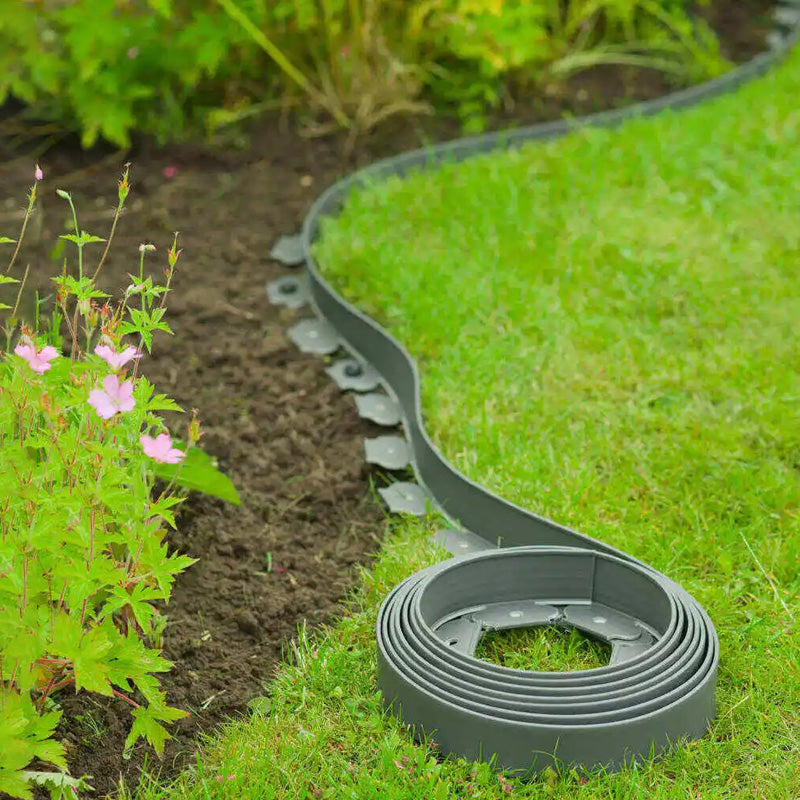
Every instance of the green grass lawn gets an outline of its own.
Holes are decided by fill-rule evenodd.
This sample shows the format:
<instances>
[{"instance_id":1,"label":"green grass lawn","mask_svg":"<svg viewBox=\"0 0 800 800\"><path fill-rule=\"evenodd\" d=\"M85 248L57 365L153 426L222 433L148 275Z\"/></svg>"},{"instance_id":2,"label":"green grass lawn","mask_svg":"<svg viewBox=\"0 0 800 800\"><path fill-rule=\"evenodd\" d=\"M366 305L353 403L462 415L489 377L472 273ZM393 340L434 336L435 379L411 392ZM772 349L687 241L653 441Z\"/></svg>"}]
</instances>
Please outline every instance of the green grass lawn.
<instances>
[{"instance_id":1,"label":"green grass lawn","mask_svg":"<svg viewBox=\"0 0 800 800\"><path fill-rule=\"evenodd\" d=\"M561 141L494 155L377 185L353 197L341 218L327 225L319 253L327 271L348 298L386 324L420 360L425 415L433 438L466 475L535 511L624 550L677 580L707 608L720 634L719 714L707 736L663 758L613 775L544 774L528 785L513 782L513 798L800 799L800 347L800 52L787 64L757 84L696 110L628 124L617 131L585 130ZM509 796L492 768L463 762L440 763L429 748L415 745L397 723L381 714L375 683L374 619L382 597L398 580L440 556L425 540L437 521L391 522L378 563L365 576L351 616L311 642L302 636L272 687L269 708L233 725L205 748L200 765L170 789L145 788L139 798L432 798ZM569 638L547 642L541 636L515 643L534 652L541 668L594 665L603 652ZM486 658L513 659L514 641L483 645Z\"/></svg>"}]
</instances>

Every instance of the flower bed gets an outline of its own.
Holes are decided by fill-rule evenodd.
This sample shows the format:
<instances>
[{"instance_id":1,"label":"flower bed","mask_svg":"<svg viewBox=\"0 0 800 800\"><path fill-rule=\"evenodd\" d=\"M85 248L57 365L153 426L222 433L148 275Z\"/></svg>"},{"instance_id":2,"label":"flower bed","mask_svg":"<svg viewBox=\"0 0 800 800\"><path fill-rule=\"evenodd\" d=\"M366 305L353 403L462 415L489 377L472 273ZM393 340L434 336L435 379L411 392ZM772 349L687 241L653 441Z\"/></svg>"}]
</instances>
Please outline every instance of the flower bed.
<instances>
[{"instance_id":1,"label":"flower bed","mask_svg":"<svg viewBox=\"0 0 800 800\"><path fill-rule=\"evenodd\" d=\"M168 747L163 771L169 777L194 751L197 732L247 708L247 701L260 694L285 637L293 635L298 619L322 620L334 611L348 583L349 566L373 552L380 513L363 502L367 487L362 466L360 436L371 433L333 388L316 360L300 358L281 336L287 319L266 306L262 283L278 274L264 254L278 233L296 228L300 215L320 187L351 166L339 157L338 143L305 143L268 129L255 150L236 159L186 151L137 158L134 170L135 198L117 236L119 252L137 247L142 231L153 231L158 247L169 246L172 226L180 226L187 251L169 308L176 338L157 342L154 358L142 367L145 374L184 405L203 409L206 446L241 489L244 507L233 510L210 498L192 497L186 505L170 545L201 559L179 582L168 612L171 623L165 634L165 653L177 666L164 681L172 705L191 710L191 717L176 724L176 740ZM139 746L128 763L110 755L128 737L128 719L116 707L80 696L64 699L65 708L78 723L58 729L74 773L90 773L99 791L112 791L121 773L134 783L147 752ZM80 171L81 156L50 154L47 171L54 184L73 187L90 221L110 221L108 168ZM51 195L33 231L44 249L65 229ZM24 184L30 167L28 161L4 168L4 192ZM120 287L130 262L111 256L104 278L110 289ZM405 145L391 138L373 143L376 154ZM10 196L1 214L13 223L17 200ZM104 387L100 408L118 394L119 386ZM365 145L358 158L368 161L372 155ZM45 262L46 248L37 254Z\"/></svg>"}]
</instances>

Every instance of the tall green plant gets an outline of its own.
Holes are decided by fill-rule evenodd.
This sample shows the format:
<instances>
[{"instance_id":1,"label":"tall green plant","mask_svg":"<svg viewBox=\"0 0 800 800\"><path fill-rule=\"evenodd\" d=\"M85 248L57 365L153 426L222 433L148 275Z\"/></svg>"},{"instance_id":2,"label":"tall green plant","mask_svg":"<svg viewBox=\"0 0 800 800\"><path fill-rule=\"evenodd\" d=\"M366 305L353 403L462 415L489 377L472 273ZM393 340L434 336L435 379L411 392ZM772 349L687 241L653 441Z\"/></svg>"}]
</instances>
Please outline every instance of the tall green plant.
<instances>
[{"instance_id":1,"label":"tall green plant","mask_svg":"<svg viewBox=\"0 0 800 800\"><path fill-rule=\"evenodd\" d=\"M420 43L408 34L408 7L386 0L288 0L271 7L275 28L272 39L247 13L241 0L216 0L229 16L238 24L278 67L290 84L299 89L312 111L321 111L333 121L307 125L307 130L322 134L337 126L357 133L370 129L389 116L399 113L424 113L430 110L429 104L416 99L422 90L426 68L426 57Z\"/></svg>"},{"instance_id":2,"label":"tall green plant","mask_svg":"<svg viewBox=\"0 0 800 800\"><path fill-rule=\"evenodd\" d=\"M551 80L600 63L624 63L654 67L684 82L710 76L724 68L711 31L691 18L688 0L359 0L83 0L79 2L0 0L0 104L11 95L27 104L30 115L81 131L83 145L90 146L101 137L127 148L132 130L153 135L162 143L214 130L271 108L299 106L307 132L322 133L338 127L359 133L393 114L459 110L463 118L476 121L516 85Z\"/></svg>"},{"instance_id":3,"label":"tall green plant","mask_svg":"<svg viewBox=\"0 0 800 800\"><path fill-rule=\"evenodd\" d=\"M19 238L0 237L13 251L0 286L19 286L14 304L0 304L8 314L4 326L7 346L0 358L0 793L28 799L33 785L47 786L54 798L72 797L83 781L68 775L63 745L53 736L61 714L56 703L57 692L70 688L116 698L131 710L133 723L125 746L129 748L142 737L160 753L168 736L166 725L186 714L168 705L158 677L172 666L160 654L165 618L159 604L168 602L175 577L194 561L191 557L169 552L164 536L175 524L175 509L182 499L172 491L173 481L156 496L154 490L158 467L182 469L202 434L195 414L187 427L188 450L175 445L158 412L182 409L136 372L140 360L151 348L154 331L171 332L164 319L165 302L180 254L176 237L166 256L165 284L145 275L145 259L156 249L150 243L139 246L139 268L115 309L93 282L108 253L108 242L81 229L70 193L57 189L72 214L75 229L62 237L76 247L76 269L55 276L56 302L50 321L40 320L38 302L33 325L18 322L17 315L28 269L21 280L11 276L43 176L38 166ZM118 205L112 233L129 191L127 168L118 186ZM102 245L98 266L89 267L89 252ZM51 767L32 770L35 760ZM64 326L69 349L65 356Z\"/></svg>"},{"instance_id":4,"label":"tall green plant","mask_svg":"<svg viewBox=\"0 0 800 800\"><path fill-rule=\"evenodd\" d=\"M523 84L542 84L602 64L628 65L652 68L669 74L680 83L717 76L729 66L720 56L715 37L705 24L692 18L684 0L534 0L432 0L416 7L412 14L411 34L424 40L438 53L427 86L438 96L456 103L463 120L471 130L482 128L486 109L496 106L511 87Z\"/></svg>"}]
</instances>

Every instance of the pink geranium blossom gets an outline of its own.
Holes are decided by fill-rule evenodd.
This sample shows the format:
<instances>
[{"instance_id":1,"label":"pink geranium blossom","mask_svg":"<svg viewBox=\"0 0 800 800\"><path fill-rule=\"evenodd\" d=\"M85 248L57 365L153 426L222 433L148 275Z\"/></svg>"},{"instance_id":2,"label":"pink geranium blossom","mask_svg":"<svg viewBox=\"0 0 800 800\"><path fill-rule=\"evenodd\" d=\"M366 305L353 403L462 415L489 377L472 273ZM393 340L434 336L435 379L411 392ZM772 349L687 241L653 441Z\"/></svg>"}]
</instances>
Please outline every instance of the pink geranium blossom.
<instances>
[{"instance_id":1,"label":"pink geranium blossom","mask_svg":"<svg viewBox=\"0 0 800 800\"><path fill-rule=\"evenodd\" d=\"M131 360L141 358L142 354L138 353L136 348L132 346L128 346L122 352L117 352L111 347L107 345L98 345L95 349L95 353L106 361L112 369L116 371L120 369Z\"/></svg>"},{"instance_id":2,"label":"pink geranium blossom","mask_svg":"<svg viewBox=\"0 0 800 800\"><path fill-rule=\"evenodd\" d=\"M163 433L154 438L144 434L140 438L140 442L146 455L161 463L176 464L183 460L185 456L185 452L176 448L172 448L172 439L167 433Z\"/></svg>"},{"instance_id":3,"label":"pink geranium blossom","mask_svg":"<svg viewBox=\"0 0 800 800\"><path fill-rule=\"evenodd\" d=\"M120 384L118 375L108 375L103 382L103 390L97 389L90 392L88 401L96 410L99 416L104 419L109 419L118 412L126 412L132 410L136 404L133 395L133 383L130 379Z\"/></svg>"},{"instance_id":4,"label":"pink geranium blossom","mask_svg":"<svg viewBox=\"0 0 800 800\"><path fill-rule=\"evenodd\" d=\"M19 356L26 360L33 371L42 374L50 369L51 365L50 362L59 355L55 347L51 346L46 346L37 352L35 345L30 344L18 344L13 351Z\"/></svg>"}]
</instances>

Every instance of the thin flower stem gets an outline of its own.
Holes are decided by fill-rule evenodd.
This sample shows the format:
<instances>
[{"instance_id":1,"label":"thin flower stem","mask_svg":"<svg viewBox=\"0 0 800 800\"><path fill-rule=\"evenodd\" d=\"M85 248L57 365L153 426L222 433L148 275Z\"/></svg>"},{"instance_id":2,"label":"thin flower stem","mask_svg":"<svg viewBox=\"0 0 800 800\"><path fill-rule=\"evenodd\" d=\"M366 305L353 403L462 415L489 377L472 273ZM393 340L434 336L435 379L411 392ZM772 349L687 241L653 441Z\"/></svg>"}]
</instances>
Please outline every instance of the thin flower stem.
<instances>
[{"instance_id":1,"label":"thin flower stem","mask_svg":"<svg viewBox=\"0 0 800 800\"><path fill-rule=\"evenodd\" d=\"M65 192L65 197L71 209L72 213L74 228L76 237L80 238L80 230L77 218L77 213L71 195ZM83 278L83 268L82 245L78 243L78 256L79 278Z\"/></svg>"},{"instance_id":2,"label":"thin flower stem","mask_svg":"<svg viewBox=\"0 0 800 800\"><path fill-rule=\"evenodd\" d=\"M15 304L11 315L11 319L16 320L17 316L17 313L22 294L26 283L29 272L30 264L26 265L24 276L20 284L20 285Z\"/></svg>"},{"instance_id":3,"label":"thin flower stem","mask_svg":"<svg viewBox=\"0 0 800 800\"><path fill-rule=\"evenodd\" d=\"M26 553L23 558L23 578L22 593L20 611L20 618L23 619L25 610L27 605L28 577L28 554Z\"/></svg>"},{"instance_id":4,"label":"thin flower stem","mask_svg":"<svg viewBox=\"0 0 800 800\"><path fill-rule=\"evenodd\" d=\"M56 677L53 678L45 689L39 701L38 710L41 712L49 695L53 692L59 689L74 683L75 677L71 676L59 682L55 683Z\"/></svg>"},{"instance_id":5,"label":"thin flower stem","mask_svg":"<svg viewBox=\"0 0 800 800\"><path fill-rule=\"evenodd\" d=\"M70 355L73 365L78 355L78 346L77 342L78 336L78 305L76 301L76 304L71 327L72 339L71 351Z\"/></svg>"},{"instance_id":6,"label":"thin flower stem","mask_svg":"<svg viewBox=\"0 0 800 800\"><path fill-rule=\"evenodd\" d=\"M159 496L159 501L168 494L171 489L176 482L183 468L187 456L184 457L180 462L178 468L173 476ZM194 448L191 444L185 451L187 455Z\"/></svg>"},{"instance_id":7,"label":"thin flower stem","mask_svg":"<svg viewBox=\"0 0 800 800\"><path fill-rule=\"evenodd\" d=\"M9 679L9 685L14 686L17 672L19 668L19 663L20 665L19 659L15 659L13 669L12 667L11 673Z\"/></svg>"},{"instance_id":8,"label":"thin flower stem","mask_svg":"<svg viewBox=\"0 0 800 800\"><path fill-rule=\"evenodd\" d=\"M36 197L36 184L34 184L29 195L29 201L23 221L20 233L16 243L16 247L9 263L6 269L6 274L9 274L15 262L20 250L27 226L29 220L32 213Z\"/></svg>"},{"instance_id":9,"label":"thin flower stem","mask_svg":"<svg viewBox=\"0 0 800 800\"><path fill-rule=\"evenodd\" d=\"M112 689L114 696L115 696L123 700L129 704L134 708L138 709L142 707L124 694L115 689Z\"/></svg>"},{"instance_id":10,"label":"thin flower stem","mask_svg":"<svg viewBox=\"0 0 800 800\"><path fill-rule=\"evenodd\" d=\"M115 234L116 228L123 209L127 192L123 197L122 192L123 185L125 189L127 189L129 170L129 164L126 164L122 180L120 182L120 197L109 235L107 239L106 246L96 269L92 277L92 281L94 282L105 261Z\"/></svg>"},{"instance_id":11,"label":"thin flower stem","mask_svg":"<svg viewBox=\"0 0 800 800\"><path fill-rule=\"evenodd\" d=\"M77 358L78 350L78 345L77 341L78 335L78 316L79 310L78 303L76 300L76 304L71 329L72 338L71 353L71 360L73 364ZM80 239L80 230L77 218L77 213L70 193L65 193L65 197L72 211L73 221L75 232L75 236ZM79 280L83 279L83 256L82 254L83 246L79 241L77 245L78 253L78 264Z\"/></svg>"}]
</instances>

